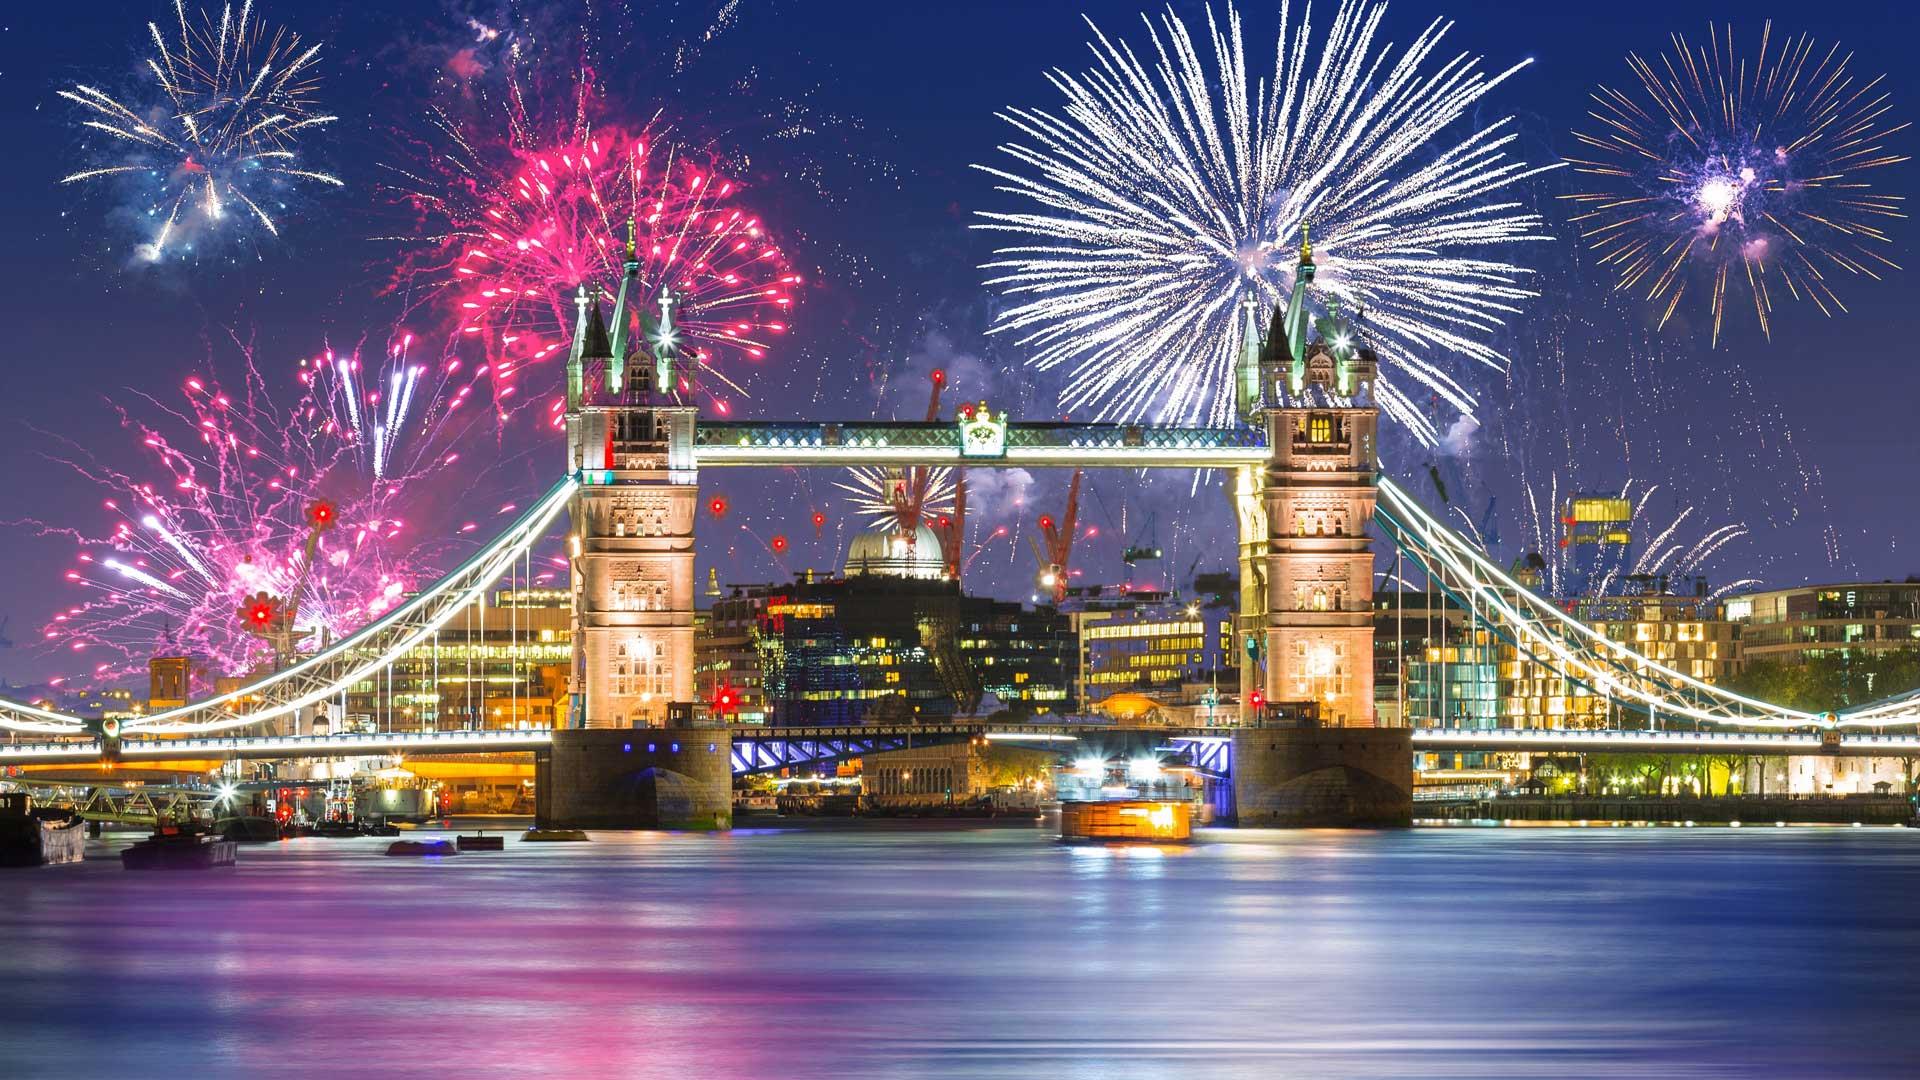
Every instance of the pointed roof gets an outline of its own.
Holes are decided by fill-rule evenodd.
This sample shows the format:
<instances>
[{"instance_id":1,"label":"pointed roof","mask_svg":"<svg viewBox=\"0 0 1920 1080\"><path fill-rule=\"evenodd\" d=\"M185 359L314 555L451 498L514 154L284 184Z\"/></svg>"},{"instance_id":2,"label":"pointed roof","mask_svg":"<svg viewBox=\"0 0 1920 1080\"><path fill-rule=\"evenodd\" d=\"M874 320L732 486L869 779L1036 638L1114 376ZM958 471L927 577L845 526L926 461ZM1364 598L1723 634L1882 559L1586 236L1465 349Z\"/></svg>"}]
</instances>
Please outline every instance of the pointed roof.
<instances>
[{"instance_id":1,"label":"pointed roof","mask_svg":"<svg viewBox=\"0 0 1920 1080\"><path fill-rule=\"evenodd\" d=\"M1261 365L1279 365L1291 362L1292 352L1285 325L1286 319L1286 309L1277 303L1273 310L1265 340L1261 348L1259 359Z\"/></svg>"},{"instance_id":2,"label":"pointed roof","mask_svg":"<svg viewBox=\"0 0 1920 1080\"><path fill-rule=\"evenodd\" d=\"M614 354L609 340L607 328L597 296L593 302L580 355L582 359L611 359Z\"/></svg>"}]
</instances>

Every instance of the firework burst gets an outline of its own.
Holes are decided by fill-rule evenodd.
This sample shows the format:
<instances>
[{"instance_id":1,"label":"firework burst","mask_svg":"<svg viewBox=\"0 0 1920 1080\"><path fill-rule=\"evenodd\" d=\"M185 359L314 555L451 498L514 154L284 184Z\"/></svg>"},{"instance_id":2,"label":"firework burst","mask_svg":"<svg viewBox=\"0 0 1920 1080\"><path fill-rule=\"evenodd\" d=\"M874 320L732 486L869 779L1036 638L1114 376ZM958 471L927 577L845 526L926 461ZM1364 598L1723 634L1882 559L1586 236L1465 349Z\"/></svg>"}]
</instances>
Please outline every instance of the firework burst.
<instances>
[{"instance_id":1,"label":"firework burst","mask_svg":"<svg viewBox=\"0 0 1920 1080\"><path fill-rule=\"evenodd\" d=\"M184 233L227 233L254 224L271 236L280 233L276 217L293 194L311 186L343 186L335 176L303 165L300 146L307 133L338 119L315 111L317 45L307 45L286 29L269 30L254 14L249 0L236 13L231 5L190 18L181 0L175 0L175 27L146 26L155 51L143 64L147 80L134 93L121 97L85 83L59 94L82 108L80 127L98 141L96 162L63 178L62 183L109 182L131 187L141 213L158 224L138 252L145 261L158 261L178 246Z\"/></svg>"},{"instance_id":2,"label":"firework burst","mask_svg":"<svg viewBox=\"0 0 1920 1080\"><path fill-rule=\"evenodd\" d=\"M953 515L956 501L956 470L949 467L913 467L905 469L889 469L877 467L848 468L844 480L834 480L834 486L846 493L848 502L869 526L893 525L910 534L926 519ZM916 514L914 494L919 494Z\"/></svg>"},{"instance_id":3,"label":"firework burst","mask_svg":"<svg viewBox=\"0 0 1920 1080\"><path fill-rule=\"evenodd\" d=\"M152 466L145 475L101 464L85 453L67 460L81 476L105 489L110 526L103 534L30 522L31 527L78 542L77 564L65 577L88 595L56 615L43 632L47 646L75 653L105 653L93 669L101 677L125 675L161 651L195 655L217 674L242 674L273 658L276 644L248 623L248 614L295 612L283 646L306 651L344 635L389 609L420 581L432 579L442 543L425 539L409 516L425 512L421 495L456 459L459 407L472 389L458 371L431 373L408 360L404 335L366 377L358 356L325 355L298 365L299 394L292 408L277 407L269 397L269 379L247 358L238 390L230 393L210 376L188 377L177 402L145 397L157 418L149 422L122 408L122 423Z\"/></svg>"},{"instance_id":4,"label":"firework burst","mask_svg":"<svg viewBox=\"0 0 1920 1080\"><path fill-rule=\"evenodd\" d=\"M1846 310L1834 284L1847 277L1876 279L1895 268L1884 225L1903 216L1903 197L1872 190L1880 170L1909 159L1887 148L1887 139L1909 125L1890 123L1890 98L1880 77L1857 76L1837 44L1823 48L1803 33L1777 42L1767 22L1751 55L1736 48L1732 26L1710 27L1704 45L1673 34L1671 49L1652 60L1628 56L1635 82L1624 90L1603 86L1592 94L1594 127L1574 134L1592 154L1567 160L1572 169L1591 178L1592 189L1564 196L1584 208L1574 219L1603 264L1618 276L1616 287L1658 305L1663 327L1690 294L1702 295L1711 313L1713 342L1719 341L1729 301L1744 292L1763 332L1770 335L1774 305L1784 298L1811 300L1825 315Z\"/></svg>"},{"instance_id":5,"label":"firework burst","mask_svg":"<svg viewBox=\"0 0 1920 1080\"><path fill-rule=\"evenodd\" d=\"M636 308L651 313L667 288L676 295L675 327L684 352L723 389L695 383L724 412L730 410L723 391L745 394L729 361L760 362L787 329L794 289L801 283L759 217L733 203L740 189L711 162L662 137L605 130L536 151L516 151L511 175L468 198L469 185L414 198L415 204L440 219L429 229L439 241L426 272L441 284L458 317L457 343L478 342L476 361L490 368L504 416L518 374L525 366L563 353L574 325L573 291L584 282L610 301L620 281L630 227L638 271ZM456 139L459 131L448 120L443 129Z\"/></svg>"},{"instance_id":6,"label":"firework burst","mask_svg":"<svg viewBox=\"0 0 1920 1080\"><path fill-rule=\"evenodd\" d=\"M1222 424L1233 416L1232 380L1244 297L1270 307L1290 290L1301 226L1311 224L1317 269L1316 292L1363 316L1388 370L1375 395L1389 414L1428 444L1438 436L1424 398L1471 414L1475 401L1449 368L1456 358L1497 368L1507 363L1486 339L1530 292L1521 268L1491 256L1497 248L1541 238L1539 217L1494 195L1538 171L1510 158L1511 120L1500 120L1454 141L1445 134L1526 61L1493 75L1467 54L1429 64L1450 24L1436 19L1397 56L1375 42L1386 4L1351 0L1339 4L1325 39L1312 40L1308 15L1295 24L1284 4L1272 82L1251 80L1238 12L1229 4L1222 27L1210 7L1203 41L1171 13L1147 22L1149 60L1094 28L1096 67L1079 76L1057 71L1048 77L1066 98L1064 114L1013 108L1002 114L1023 139L1000 147L1022 170L982 167L1031 209L983 214L982 228L1020 238L986 268L1011 302L995 326L1032 350L1032 365L1067 372L1062 405L1103 417Z\"/></svg>"}]
</instances>

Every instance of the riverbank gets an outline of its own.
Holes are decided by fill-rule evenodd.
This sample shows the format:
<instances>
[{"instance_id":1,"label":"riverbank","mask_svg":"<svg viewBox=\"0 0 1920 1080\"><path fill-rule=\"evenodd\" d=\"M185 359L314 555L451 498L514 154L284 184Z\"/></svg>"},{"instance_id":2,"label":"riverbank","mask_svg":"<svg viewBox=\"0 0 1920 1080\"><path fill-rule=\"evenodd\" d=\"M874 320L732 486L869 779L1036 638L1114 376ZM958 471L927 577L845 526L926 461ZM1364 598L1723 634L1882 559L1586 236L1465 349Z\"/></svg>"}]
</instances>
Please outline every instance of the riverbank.
<instances>
[{"instance_id":1,"label":"riverbank","mask_svg":"<svg viewBox=\"0 0 1920 1080\"><path fill-rule=\"evenodd\" d=\"M1416 818L1452 822L1479 821L1605 821L1719 824L1756 823L1899 825L1909 821L1913 809L1906 798L1895 796L1853 796L1833 798L1737 796L1707 799L1660 797L1530 797L1522 796L1416 804Z\"/></svg>"}]
</instances>

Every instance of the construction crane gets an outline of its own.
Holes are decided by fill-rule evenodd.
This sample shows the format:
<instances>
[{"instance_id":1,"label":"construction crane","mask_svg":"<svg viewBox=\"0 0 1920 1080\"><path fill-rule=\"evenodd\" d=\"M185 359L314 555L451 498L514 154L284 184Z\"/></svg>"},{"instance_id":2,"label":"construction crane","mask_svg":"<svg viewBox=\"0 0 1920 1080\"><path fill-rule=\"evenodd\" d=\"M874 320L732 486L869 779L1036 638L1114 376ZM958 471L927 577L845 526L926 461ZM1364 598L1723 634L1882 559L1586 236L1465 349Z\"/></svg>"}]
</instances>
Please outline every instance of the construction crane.
<instances>
[{"instance_id":1,"label":"construction crane","mask_svg":"<svg viewBox=\"0 0 1920 1080\"><path fill-rule=\"evenodd\" d=\"M954 507L952 514L941 518L936 529L942 548L947 578L958 583L963 565L962 550L965 533L965 519L967 508L967 483L964 469L958 469L956 477Z\"/></svg>"},{"instance_id":2,"label":"construction crane","mask_svg":"<svg viewBox=\"0 0 1920 1080\"><path fill-rule=\"evenodd\" d=\"M296 654L296 621L316 557L321 535L337 523L337 513L332 503L317 499L307 507L305 516L308 524L298 576L287 598L283 600L263 590L243 599L238 615L244 626L272 644L276 669L290 665Z\"/></svg>"},{"instance_id":3,"label":"construction crane","mask_svg":"<svg viewBox=\"0 0 1920 1080\"><path fill-rule=\"evenodd\" d=\"M1149 512L1143 526L1124 550L1122 560L1130 568L1138 563L1148 561L1157 561L1163 557L1163 551L1158 545L1156 526L1156 512Z\"/></svg>"},{"instance_id":4,"label":"construction crane","mask_svg":"<svg viewBox=\"0 0 1920 1080\"><path fill-rule=\"evenodd\" d=\"M1037 580L1039 587L1050 593L1056 605L1065 600L1068 585L1071 553L1076 531L1080 487L1084 471L1076 468L1070 482L1068 497L1064 514L1058 521L1046 513L1039 517L1039 526L1044 538L1044 551L1038 541L1034 544L1041 568Z\"/></svg>"},{"instance_id":5,"label":"construction crane","mask_svg":"<svg viewBox=\"0 0 1920 1080\"><path fill-rule=\"evenodd\" d=\"M891 476L891 494L897 532L910 547L915 543L919 527L923 522L925 502L931 487L933 472L929 466L911 466L894 471ZM925 422L937 422L946 379L944 370L936 369L930 374L931 392Z\"/></svg>"}]
</instances>

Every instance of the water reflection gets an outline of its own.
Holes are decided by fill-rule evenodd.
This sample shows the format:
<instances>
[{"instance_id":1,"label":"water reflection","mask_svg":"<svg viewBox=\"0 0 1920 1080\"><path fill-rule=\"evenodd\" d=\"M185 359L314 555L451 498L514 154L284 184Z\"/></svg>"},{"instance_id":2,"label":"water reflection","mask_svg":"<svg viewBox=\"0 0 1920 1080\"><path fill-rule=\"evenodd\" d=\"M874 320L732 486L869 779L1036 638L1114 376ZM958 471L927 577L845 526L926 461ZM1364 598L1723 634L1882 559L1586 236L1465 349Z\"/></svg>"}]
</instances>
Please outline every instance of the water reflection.
<instances>
[{"instance_id":1,"label":"water reflection","mask_svg":"<svg viewBox=\"0 0 1920 1080\"><path fill-rule=\"evenodd\" d=\"M308 840L246 848L234 872L140 875L123 872L98 845L84 866L0 874L1 1073L134 1076L190 1068L201 1077L337 1071L623 1076L1162 1076L1184 1067L1199 1075L1429 1076L1892 1075L1911 1071L1901 1020L1916 1004L1910 973L1920 942L1907 911L1920 879L1920 833L1878 829L1438 829L1397 832L1209 832L1189 848L1064 846L1040 830L840 827L711 835L603 835L590 845L528 845L434 861L385 860L382 841Z\"/></svg>"}]
</instances>

